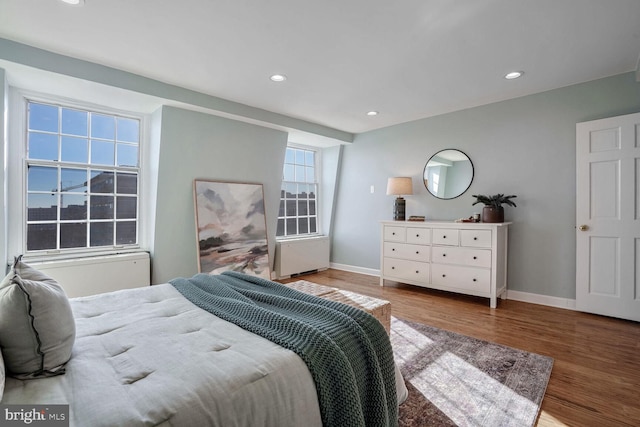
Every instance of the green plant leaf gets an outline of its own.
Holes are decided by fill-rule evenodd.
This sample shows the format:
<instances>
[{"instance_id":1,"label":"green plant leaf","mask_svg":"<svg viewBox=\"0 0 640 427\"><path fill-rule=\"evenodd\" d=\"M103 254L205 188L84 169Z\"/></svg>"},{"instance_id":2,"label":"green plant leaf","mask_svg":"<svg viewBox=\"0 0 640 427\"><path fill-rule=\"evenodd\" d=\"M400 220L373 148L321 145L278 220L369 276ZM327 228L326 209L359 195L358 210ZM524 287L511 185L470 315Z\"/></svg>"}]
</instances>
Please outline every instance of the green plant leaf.
<instances>
[{"instance_id":1,"label":"green plant leaf","mask_svg":"<svg viewBox=\"0 0 640 427\"><path fill-rule=\"evenodd\" d=\"M491 206L497 208L505 204L509 206L516 207L516 204L510 199L516 198L516 195L510 195L506 196L503 194L497 194L492 196L480 195L472 195L477 199L472 205L479 203L481 203L487 206Z\"/></svg>"}]
</instances>

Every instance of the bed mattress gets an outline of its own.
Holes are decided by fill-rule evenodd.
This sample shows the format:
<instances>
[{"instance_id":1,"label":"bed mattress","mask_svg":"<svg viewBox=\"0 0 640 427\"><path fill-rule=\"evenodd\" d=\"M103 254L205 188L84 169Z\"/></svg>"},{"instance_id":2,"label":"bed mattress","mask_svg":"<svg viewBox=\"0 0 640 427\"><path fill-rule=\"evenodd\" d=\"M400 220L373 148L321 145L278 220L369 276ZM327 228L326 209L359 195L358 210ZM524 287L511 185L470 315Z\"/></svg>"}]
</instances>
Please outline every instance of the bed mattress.
<instances>
[{"instance_id":1,"label":"bed mattress","mask_svg":"<svg viewBox=\"0 0 640 427\"><path fill-rule=\"evenodd\" d=\"M152 425L167 426L322 426L314 383L305 363L294 353L196 307L168 283L150 287L72 299L71 304L76 321L77 333L71 359L67 365L65 375L49 378L23 381L7 377L3 404L70 404L70 426Z\"/></svg>"}]
</instances>

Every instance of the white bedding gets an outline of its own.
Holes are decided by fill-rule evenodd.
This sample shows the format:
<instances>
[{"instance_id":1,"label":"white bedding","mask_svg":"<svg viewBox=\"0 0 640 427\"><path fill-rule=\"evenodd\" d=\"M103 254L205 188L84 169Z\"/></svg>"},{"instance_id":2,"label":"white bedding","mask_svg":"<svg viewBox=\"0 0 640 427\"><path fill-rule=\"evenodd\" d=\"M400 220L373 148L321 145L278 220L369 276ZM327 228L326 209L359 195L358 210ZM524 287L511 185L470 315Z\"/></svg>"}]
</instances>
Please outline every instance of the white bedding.
<instances>
[{"instance_id":1,"label":"white bedding","mask_svg":"<svg viewBox=\"0 0 640 427\"><path fill-rule=\"evenodd\" d=\"M305 364L296 354L196 307L168 284L143 288L73 299L71 303L77 326L77 334L71 359L67 365L65 375L43 379L22 381L7 377L2 404L70 404L70 426L138 426L145 425L176 426L322 426L313 380Z\"/></svg>"}]
</instances>

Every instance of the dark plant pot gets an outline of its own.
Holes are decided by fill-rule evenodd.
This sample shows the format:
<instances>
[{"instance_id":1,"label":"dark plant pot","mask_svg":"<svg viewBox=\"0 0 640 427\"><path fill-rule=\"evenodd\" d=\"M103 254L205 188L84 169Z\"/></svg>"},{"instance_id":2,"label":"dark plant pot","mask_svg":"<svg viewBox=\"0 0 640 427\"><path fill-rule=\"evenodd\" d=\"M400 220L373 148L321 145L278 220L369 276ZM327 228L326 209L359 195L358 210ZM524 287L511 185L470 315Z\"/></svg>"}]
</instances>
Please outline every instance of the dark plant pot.
<instances>
[{"instance_id":1,"label":"dark plant pot","mask_svg":"<svg viewBox=\"0 0 640 427\"><path fill-rule=\"evenodd\" d=\"M486 223L500 223L504 222L504 208L501 206L497 208L490 206L486 206L483 208L482 221Z\"/></svg>"}]
</instances>

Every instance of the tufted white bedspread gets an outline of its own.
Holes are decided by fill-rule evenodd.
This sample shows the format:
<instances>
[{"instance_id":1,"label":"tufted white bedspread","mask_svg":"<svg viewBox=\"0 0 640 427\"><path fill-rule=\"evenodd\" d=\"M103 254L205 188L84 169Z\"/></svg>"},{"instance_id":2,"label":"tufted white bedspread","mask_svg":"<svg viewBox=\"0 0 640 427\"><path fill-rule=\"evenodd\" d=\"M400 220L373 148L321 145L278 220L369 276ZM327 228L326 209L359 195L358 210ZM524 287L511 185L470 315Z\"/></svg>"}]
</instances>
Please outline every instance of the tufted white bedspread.
<instances>
[{"instance_id":1,"label":"tufted white bedspread","mask_svg":"<svg viewBox=\"0 0 640 427\"><path fill-rule=\"evenodd\" d=\"M126 290L70 300L77 327L77 337L65 375L43 379L24 381L7 378L2 404L45 404L68 403L70 407L70 425L79 427L90 426L246 426L322 426L313 379L303 361L294 353L199 309L183 297L169 283L143 288Z\"/></svg>"}]
</instances>

